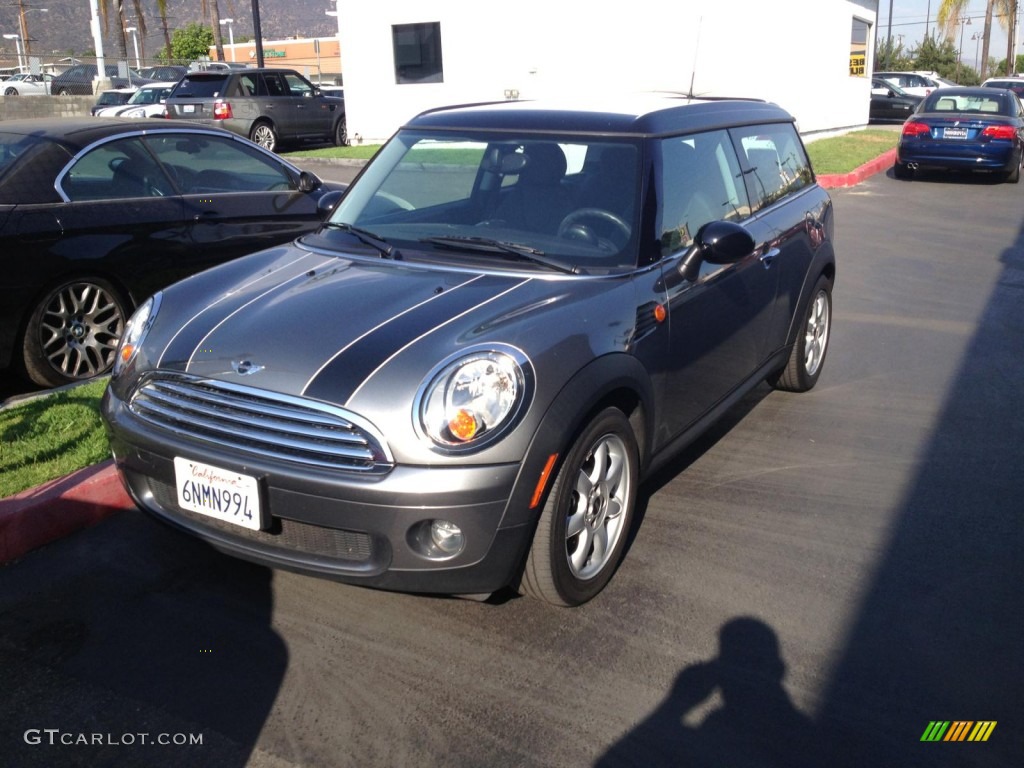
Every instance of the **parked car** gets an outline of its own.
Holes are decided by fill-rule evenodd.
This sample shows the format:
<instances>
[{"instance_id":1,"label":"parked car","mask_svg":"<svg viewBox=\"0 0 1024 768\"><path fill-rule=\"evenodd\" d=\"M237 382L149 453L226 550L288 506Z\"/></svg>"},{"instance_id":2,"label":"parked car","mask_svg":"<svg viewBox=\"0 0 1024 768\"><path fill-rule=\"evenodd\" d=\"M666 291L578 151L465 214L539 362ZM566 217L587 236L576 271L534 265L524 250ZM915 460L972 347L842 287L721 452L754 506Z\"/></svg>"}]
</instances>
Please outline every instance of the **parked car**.
<instances>
[{"instance_id":1,"label":"parked car","mask_svg":"<svg viewBox=\"0 0 1024 768\"><path fill-rule=\"evenodd\" d=\"M906 92L915 96L925 97L941 87L932 79L913 72L875 72L872 77L884 80L898 86Z\"/></svg>"},{"instance_id":2,"label":"parked car","mask_svg":"<svg viewBox=\"0 0 1024 768\"><path fill-rule=\"evenodd\" d=\"M4 278L0 283L0 368L15 368L45 387L82 380L109 371L126 321L132 310L153 292L196 271L293 238L318 227L326 211L323 205L330 186L238 136L189 124L67 117L43 120L3 121L0 125L0 251L4 256Z\"/></svg>"},{"instance_id":3,"label":"parked car","mask_svg":"<svg viewBox=\"0 0 1024 768\"><path fill-rule=\"evenodd\" d=\"M177 81L172 82L158 82L143 86L133 92L125 103L93 110L94 115L104 117L113 117L117 116L135 118L152 117L165 118L166 114L164 101Z\"/></svg>"},{"instance_id":4,"label":"parked car","mask_svg":"<svg viewBox=\"0 0 1024 768\"><path fill-rule=\"evenodd\" d=\"M1024 79L1013 77L1003 77L1001 78L990 78L985 80L982 84L983 87L1002 88L1013 91L1020 97L1024 97Z\"/></svg>"},{"instance_id":5,"label":"parked car","mask_svg":"<svg viewBox=\"0 0 1024 768\"><path fill-rule=\"evenodd\" d=\"M911 179L918 168L996 172L1012 183L1019 182L1024 143L1024 110L1017 95L1010 90L982 87L959 87L940 90L926 98L917 111L904 125L897 146L897 156L893 170L896 178Z\"/></svg>"},{"instance_id":6,"label":"parked car","mask_svg":"<svg viewBox=\"0 0 1024 768\"><path fill-rule=\"evenodd\" d=\"M102 111L114 107L120 107L124 105L134 96L138 89L135 86L115 89L105 90L99 94L95 103L90 109L90 114L97 115Z\"/></svg>"},{"instance_id":7,"label":"parked car","mask_svg":"<svg viewBox=\"0 0 1024 768\"><path fill-rule=\"evenodd\" d=\"M139 308L124 332L103 410L116 462L137 504L156 517L239 557L379 588L481 595L510 585L556 605L576 605L597 596L617 568L631 532L640 482L765 379L778 389L805 392L819 380L828 346L835 267L832 203L815 178L792 117L778 106L755 100L694 100L651 96L576 109L564 103L513 102L431 110L409 121L374 157L318 232L203 273L159 292Z\"/></svg>"},{"instance_id":8,"label":"parked car","mask_svg":"<svg viewBox=\"0 0 1024 768\"><path fill-rule=\"evenodd\" d=\"M94 81L97 76L98 70L96 65L79 64L71 67L55 77L51 82L50 91L52 95L92 95L94 91ZM106 76L110 79L112 89L134 88L152 81L129 69L126 78L119 75L117 65L105 65Z\"/></svg>"},{"instance_id":9,"label":"parked car","mask_svg":"<svg viewBox=\"0 0 1024 768\"><path fill-rule=\"evenodd\" d=\"M171 81L176 82L188 72L188 67L181 65L158 65L140 69L139 74L146 78L158 81Z\"/></svg>"},{"instance_id":10,"label":"parked car","mask_svg":"<svg viewBox=\"0 0 1024 768\"><path fill-rule=\"evenodd\" d=\"M50 93L49 85L54 76L48 73L40 74L19 73L12 76L4 81L0 90L5 96L34 95L46 95Z\"/></svg>"},{"instance_id":11,"label":"parked car","mask_svg":"<svg viewBox=\"0 0 1024 768\"><path fill-rule=\"evenodd\" d=\"M166 104L169 117L217 126L246 137L273 152L280 143L302 141L332 142L341 147L347 143L344 98L325 95L297 72L287 69L234 69L227 68L191 72L180 81L168 97Z\"/></svg>"},{"instance_id":12,"label":"parked car","mask_svg":"<svg viewBox=\"0 0 1024 768\"><path fill-rule=\"evenodd\" d=\"M884 122L904 122L913 112L924 98L904 92L900 87L879 78L873 78L871 90L869 113L869 122L877 123Z\"/></svg>"}]
</instances>

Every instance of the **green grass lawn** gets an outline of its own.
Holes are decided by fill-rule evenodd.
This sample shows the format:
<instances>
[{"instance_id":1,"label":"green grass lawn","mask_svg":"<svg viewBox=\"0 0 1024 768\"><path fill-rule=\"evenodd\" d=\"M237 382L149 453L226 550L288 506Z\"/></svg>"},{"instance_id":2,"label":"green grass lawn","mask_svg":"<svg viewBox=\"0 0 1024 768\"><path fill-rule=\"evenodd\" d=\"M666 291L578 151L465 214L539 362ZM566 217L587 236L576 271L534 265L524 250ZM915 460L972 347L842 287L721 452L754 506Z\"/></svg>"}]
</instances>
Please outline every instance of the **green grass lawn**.
<instances>
[{"instance_id":1,"label":"green grass lawn","mask_svg":"<svg viewBox=\"0 0 1024 768\"><path fill-rule=\"evenodd\" d=\"M880 129L865 129L840 136L825 138L807 144L807 150L816 174L838 174L849 173L865 163L896 147L900 131Z\"/></svg>"},{"instance_id":2,"label":"green grass lawn","mask_svg":"<svg viewBox=\"0 0 1024 768\"><path fill-rule=\"evenodd\" d=\"M108 380L104 378L91 383L51 394L0 410L0 499L109 458L109 448L99 413L99 401ZM897 130L868 129L810 142L807 147L817 174L847 173L895 146L899 134ZM287 154L292 157L369 159L378 150L378 146L359 146L311 150Z\"/></svg>"},{"instance_id":3,"label":"green grass lawn","mask_svg":"<svg viewBox=\"0 0 1024 768\"><path fill-rule=\"evenodd\" d=\"M110 449L100 416L100 398L107 384L106 377L93 382L30 400L0 410L0 499L110 458Z\"/></svg>"}]
</instances>

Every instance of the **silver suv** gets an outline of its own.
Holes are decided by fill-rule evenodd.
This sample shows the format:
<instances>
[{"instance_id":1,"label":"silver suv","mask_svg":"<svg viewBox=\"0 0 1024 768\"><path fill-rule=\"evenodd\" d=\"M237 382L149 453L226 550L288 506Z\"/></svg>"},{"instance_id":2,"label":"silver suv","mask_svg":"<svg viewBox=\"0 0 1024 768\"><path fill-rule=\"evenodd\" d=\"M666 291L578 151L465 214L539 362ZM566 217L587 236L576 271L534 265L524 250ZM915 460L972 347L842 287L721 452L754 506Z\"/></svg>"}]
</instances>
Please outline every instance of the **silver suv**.
<instances>
[{"instance_id":1,"label":"silver suv","mask_svg":"<svg viewBox=\"0 0 1024 768\"><path fill-rule=\"evenodd\" d=\"M273 152L280 143L304 141L331 142L339 146L347 144L344 97L324 95L319 89L298 73L289 69L265 68L261 69L193 71L187 74L179 81L166 100L167 116L176 119L193 120L220 127L247 138Z\"/></svg>"}]
</instances>

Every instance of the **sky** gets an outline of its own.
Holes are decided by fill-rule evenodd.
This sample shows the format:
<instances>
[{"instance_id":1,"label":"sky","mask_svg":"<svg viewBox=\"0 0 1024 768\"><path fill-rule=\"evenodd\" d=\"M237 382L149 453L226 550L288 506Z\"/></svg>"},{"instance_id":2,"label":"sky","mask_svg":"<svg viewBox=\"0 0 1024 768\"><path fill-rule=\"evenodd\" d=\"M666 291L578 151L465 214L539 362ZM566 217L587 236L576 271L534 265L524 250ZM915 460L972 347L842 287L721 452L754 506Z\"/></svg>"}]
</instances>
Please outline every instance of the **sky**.
<instances>
[{"instance_id":1,"label":"sky","mask_svg":"<svg viewBox=\"0 0 1024 768\"><path fill-rule=\"evenodd\" d=\"M941 0L879 0L878 15L878 37L881 41L887 38L890 30L889 23L891 6L891 34L894 39L903 34L902 41L905 51L915 47L924 39L926 29L926 19L930 20L927 27L930 34L935 31L937 14ZM976 69L980 58L986 4L986 0L971 0L966 7L965 16L970 18L971 24L963 26L962 61ZM1007 36L1005 30L993 19L990 47L990 58L1001 60L1006 57ZM960 33L954 39L954 45L960 46ZM1016 53L1024 53L1024 46L1018 44ZM1018 33L1018 41L1024 40L1024 35ZM1024 3L1019 4L1024 12ZM976 39L970 39L976 34Z\"/></svg>"}]
</instances>

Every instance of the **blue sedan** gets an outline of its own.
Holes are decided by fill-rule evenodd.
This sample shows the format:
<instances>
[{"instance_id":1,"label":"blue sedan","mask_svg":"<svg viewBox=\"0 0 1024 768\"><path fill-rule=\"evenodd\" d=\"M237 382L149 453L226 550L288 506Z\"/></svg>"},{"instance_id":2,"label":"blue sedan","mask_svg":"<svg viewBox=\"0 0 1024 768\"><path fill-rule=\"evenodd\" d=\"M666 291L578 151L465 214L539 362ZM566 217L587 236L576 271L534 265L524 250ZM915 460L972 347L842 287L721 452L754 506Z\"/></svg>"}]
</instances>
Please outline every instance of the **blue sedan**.
<instances>
[{"instance_id":1,"label":"blue sedan","mask_svg":"<svg viewBox=\"0 0 1024 768\"><path fill-rule=\"evenodd\" d=\"M980 170L1002 174L1006 181L1018 183L1024 147L1024 109L1016 93L1004 89L973 87L957 87L936 90L927 97L915 115L905 122L898 143L894 174L897 178L910 179L918 168L932 168L967 171Z\"/></svg>"}]
</instances>

